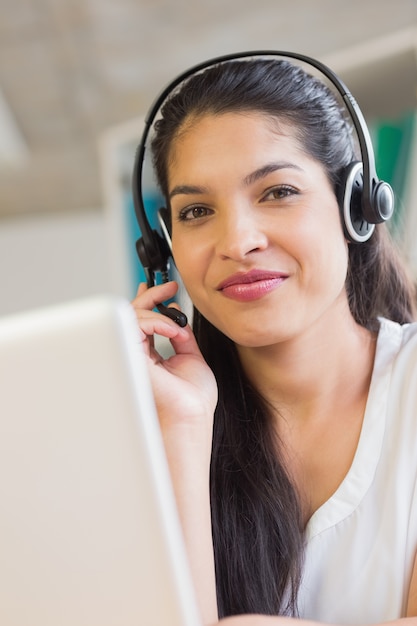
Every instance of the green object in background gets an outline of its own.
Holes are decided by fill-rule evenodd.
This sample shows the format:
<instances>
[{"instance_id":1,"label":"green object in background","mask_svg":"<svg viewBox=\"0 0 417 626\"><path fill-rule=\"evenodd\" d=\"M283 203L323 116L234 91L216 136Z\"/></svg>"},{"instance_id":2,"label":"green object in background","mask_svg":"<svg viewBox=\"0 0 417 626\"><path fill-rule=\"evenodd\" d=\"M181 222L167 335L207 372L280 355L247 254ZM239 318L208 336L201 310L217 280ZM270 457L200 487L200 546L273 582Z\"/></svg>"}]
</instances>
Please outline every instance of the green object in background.
<instances>
[{"instance_id":1,"label":"green object in background","mask_svg":"<svg viewBox=\"0 0 417 626\"><path fill-rule=\"evenodd\" d=\"M396 208L390 224L391 230L396 234L401 234L401 230L404 219L404 213L407 209L404 205L404 199L407 177L409 173L409 163L416 120L416 111L406 113L397 119L376 121L370 128L375 149L375 158L377 171L379 179L387 182L393 187L396 199Z\"/></svg>"}]
</instances>

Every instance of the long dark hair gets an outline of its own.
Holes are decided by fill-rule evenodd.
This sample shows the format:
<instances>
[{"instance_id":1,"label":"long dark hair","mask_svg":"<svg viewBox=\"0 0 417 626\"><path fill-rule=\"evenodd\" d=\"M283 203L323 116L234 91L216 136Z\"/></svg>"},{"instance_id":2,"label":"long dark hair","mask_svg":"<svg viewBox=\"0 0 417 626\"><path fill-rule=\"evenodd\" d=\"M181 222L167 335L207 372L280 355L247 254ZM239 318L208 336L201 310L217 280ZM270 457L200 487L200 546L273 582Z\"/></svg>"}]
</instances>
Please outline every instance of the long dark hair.
<instances>
[{"instance_id":1,"label":"long dark hair","mask_svg":"<svg viewBox=\"0 0 417 626\"><path fill-rule=\"evenodd\" d=\"M297 615L297 593L301 579L303 550L303 525L299 497L285 467L268 405L246 377L232 342L195 310L194 315L194 330L202 353L215 374L219 389L219 400L215 415L211 470L211 498L213 538L219 611L221 616L248 613ZM324 83L306 73L303 69L284 60L258 59L238 60L220 64L190 78L165 102L156 125L152 145L154 165L161 190L167 199L167 170L170 147L185 123L202 115L244 111L255 111L290 124L294 129L306 152L322 164L336 193L345 167L357 158L351 127L337 99ZM376 329L378 316L382 315L403 323L414 319L414 295L412 286L384 226L377 226L369 242L349 245L349 265L346 287L352 315L359 324L371 329Z\"/></svg>"}]
</instances>

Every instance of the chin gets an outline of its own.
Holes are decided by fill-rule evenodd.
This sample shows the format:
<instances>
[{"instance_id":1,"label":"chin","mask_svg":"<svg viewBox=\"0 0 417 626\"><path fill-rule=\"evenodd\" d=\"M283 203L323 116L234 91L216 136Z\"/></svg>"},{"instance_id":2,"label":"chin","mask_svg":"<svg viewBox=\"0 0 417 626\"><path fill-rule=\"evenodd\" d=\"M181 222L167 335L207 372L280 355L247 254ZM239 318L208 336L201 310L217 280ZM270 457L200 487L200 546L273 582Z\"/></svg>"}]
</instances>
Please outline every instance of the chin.
<instances>
[{"instance_id":1,"label":"chin","mask_svg":"<svg viewBox=\"0 0 417 626\"><path fill-rule=\"evenodd\" d=\"M283 341L287 338L288 333L285 333L285 338L282 333L277 333L277 326L275 323L273 328L269 329L264 326L266 325L257 324L245 329L238 329L235 324L233 329L220 328L221 332L237 345L246 348L262 348L277 344Z\"/></svg>"},{"instance_id":2,"label":"chin","mask_svg":"<svg viewBox=\"0 0 417 626\"><path fill-rule=\"evenodd\" d=\"M274 306L249 310L241 311L237 313L223 310L221 315L213 309L204 311L199 309L203 316L215 327L228 338L237 345L249 348L258 348L274 345L286 340L293 335L297 324L292 324L290 329L288 321L294 317L293 313L287 310L283 311Z\"/></svg>"}]
</instances>

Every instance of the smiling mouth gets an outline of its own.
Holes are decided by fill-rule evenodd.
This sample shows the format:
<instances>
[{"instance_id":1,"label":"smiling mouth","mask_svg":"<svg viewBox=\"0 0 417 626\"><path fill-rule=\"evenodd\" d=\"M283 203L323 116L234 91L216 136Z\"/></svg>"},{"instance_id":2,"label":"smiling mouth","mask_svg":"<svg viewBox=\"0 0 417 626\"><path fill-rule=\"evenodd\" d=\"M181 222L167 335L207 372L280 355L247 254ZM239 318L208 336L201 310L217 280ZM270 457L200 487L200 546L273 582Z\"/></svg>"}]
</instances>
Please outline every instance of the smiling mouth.
<instances>
[{"instance_id":1,"label":"smiling mouth","mask_svg":"<svg viewBox=\"0 0 417 626\"><path fill-rule=\"evenodd\" d=\"M229 277L225 280L221 282L217 289L223 295L228 298L243 302L247 302L261 298L279 287L288 277L288 275L280 272L271 272L256 270L245 273L237 273Z\"/></svg>"}]
</instances>

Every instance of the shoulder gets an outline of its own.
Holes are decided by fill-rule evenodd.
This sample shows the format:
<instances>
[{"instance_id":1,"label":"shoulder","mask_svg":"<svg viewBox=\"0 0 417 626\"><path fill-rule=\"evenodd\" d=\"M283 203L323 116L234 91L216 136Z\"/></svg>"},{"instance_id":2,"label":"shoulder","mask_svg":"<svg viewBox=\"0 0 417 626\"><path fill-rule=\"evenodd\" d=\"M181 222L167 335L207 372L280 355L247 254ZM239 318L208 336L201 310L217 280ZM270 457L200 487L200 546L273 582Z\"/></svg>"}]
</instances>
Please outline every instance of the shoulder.
<instances>
[{"instance_id":1,"label":"shoulder","mask_svg":"<svg viewBox=\"0 0 417 626\"><path fill-rule=\"evenodd\" d=\"M417 322L402 325L385 318L380 318L380 327L377 342L377 353L388 353L395 362L404 360L409 361L410 366L413 362L417 363Z\"/></svg>"},{"instance_id":2,"label":"shoulder","mask_svg":"<svg viewBox=\"0 0 417 626\"><path fill-rule=\"evenodd\" d=\"M390 406L390 412L405 413L412 422L417 425L417 323L406 324L402 325L383 318L380 321L380 328L377 341L377 348L374 367L374 378L380 383L379 390L380 394L385 395Z\"/></svg>"}]
</instances>

